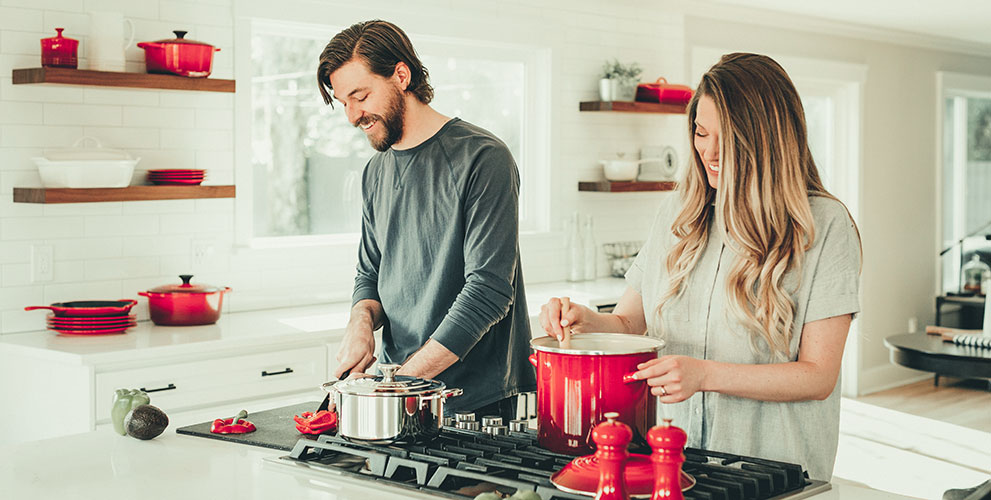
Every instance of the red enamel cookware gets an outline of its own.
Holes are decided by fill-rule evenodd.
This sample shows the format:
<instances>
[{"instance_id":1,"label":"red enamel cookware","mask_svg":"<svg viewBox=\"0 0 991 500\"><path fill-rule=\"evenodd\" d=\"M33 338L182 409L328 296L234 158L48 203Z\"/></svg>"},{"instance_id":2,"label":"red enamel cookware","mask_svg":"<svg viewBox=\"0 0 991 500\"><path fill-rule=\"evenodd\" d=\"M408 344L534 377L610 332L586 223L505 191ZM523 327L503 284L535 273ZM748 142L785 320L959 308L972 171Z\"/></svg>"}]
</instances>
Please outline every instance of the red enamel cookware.
<instances>
[{"instance_id":1,"label":"red enamel cookware","mask_svg":"<svg viewBox=\"0 0 991 500\"><path fill-rule=\"evenodd\" d=\"M231 291L230 287L217 287L209 285L191 284L192 275L179 275L184 283L160 286L137 294L149 298L149 310L151 319L156 325L175 326L187 326L213 324L220 318L223 298L224 294Z\"/></svg>"},{"instance_id":2,"label":"red enamel cookware","mask_svg":"<svg viewBox=\"0 0 991 500\"><path fill-rule=\"evenodd\" d=\"M143 42L136 44L145 51L146 69L148 73L165 73L191 77L208 77L212 70L213 53L220 49L206 43L185 39L186 31L175 30L176 38L151 42Z\"/></svg>"},{"instance_id":3,"label":"red enamel cookware","mask_svg":"<svg viewBox=\"0 0 991 500\"><path fill-rule=\"evenodd\" d=\"M606 413L616 412L620 414L619 420L633 428L635 443L645 443L648 429L655 424L656 404L645 381L631 379L639 364L655 358L664 345L663 341L645 336L610 333L586 333L571 335L569 348L562 348L556 337L546 336L531 340L531 347L536 351L529 358L536 368L537 388L538 444L554 452L573 455L589 454L595 446L590 437L593 427L603 420Z\"/></svg>"},{"instance_id":4,"label":"red enamel cookware","mask_svg":"<svg viewBox=\"0 0 991 500\"><path fill-rule=\"evenodd\" d=\"M75 301L54 303L49 306L31 306L23 308L26 311L41 309L46 309L51 310L54 315L60 317L94 317L127 315L132 307L137 304L137 300L129 299L130 300L108 301L97 300L95 301Z\"/></svg>"}]
</instances>

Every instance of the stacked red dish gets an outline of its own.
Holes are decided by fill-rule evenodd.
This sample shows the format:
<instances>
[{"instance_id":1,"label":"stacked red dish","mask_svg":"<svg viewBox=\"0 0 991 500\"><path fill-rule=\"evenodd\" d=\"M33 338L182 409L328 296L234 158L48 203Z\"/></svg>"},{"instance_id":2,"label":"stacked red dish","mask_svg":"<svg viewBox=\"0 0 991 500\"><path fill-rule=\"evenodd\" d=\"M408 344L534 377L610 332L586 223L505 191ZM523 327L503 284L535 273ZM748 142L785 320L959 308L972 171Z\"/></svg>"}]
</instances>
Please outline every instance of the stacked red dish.
<instances>
[{"instance_id":1,"label":"stacked red dish","mask_svg":"<svg viewBox=\"0 0 991 500\"><path fill-rule=\"evenodd\" d=\"M63 334L88 335L94 335L120 333L136 325L136 315L129 314L132 307L137 304L137 300L122 300L118 301L78 301L55 303L50 306L28 306L24 310L47 309L53 311L47 317L47 329Z\"/></svg>"},{"instance_id":2,"label":"stacked red dish","mask_svg":"<svg viewBox=\"0 0 991 500\"><path fill-rule=\"evenodd\" d=\"M198 185L202 183L205 178L205 170L199 169L162 169L158 170L148 170L148 179L151 183L161 185Z\"/></svg>"}]
</instances>

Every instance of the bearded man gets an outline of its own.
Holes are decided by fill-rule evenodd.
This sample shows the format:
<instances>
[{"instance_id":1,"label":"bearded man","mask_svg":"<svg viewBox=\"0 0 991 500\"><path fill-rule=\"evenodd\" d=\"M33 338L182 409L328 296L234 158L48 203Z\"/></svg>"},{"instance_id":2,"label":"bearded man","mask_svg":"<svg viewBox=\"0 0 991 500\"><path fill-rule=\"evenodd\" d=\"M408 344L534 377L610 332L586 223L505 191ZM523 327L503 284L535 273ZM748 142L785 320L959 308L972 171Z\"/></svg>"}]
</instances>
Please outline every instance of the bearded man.
<instances>
[{"instance_id":1,"label":"bearded man","mask_svg":"<svg viewBox=\"0 0 991 500\"><path fill-rule=\"evenodd\" d=\"M457 118L446 117L429 106L433 96L427 73L406 34L396 25L375 19L353 25L334 36L321 54L317 74L321 93L326 103L341 102L349 122L363 130L377 152L366 165L362 179L363 219L351 313L334 375L363 372L376 361L374 331L382 327L382 361L402 365L397 374L440 380L465 392L447 402L445 412L466 411L515 419L514 395L536 389L535 373L528 361L530 331L522 277L518 239L519 171L507 146L490 132Z\"/></svg>"}]
</instances>

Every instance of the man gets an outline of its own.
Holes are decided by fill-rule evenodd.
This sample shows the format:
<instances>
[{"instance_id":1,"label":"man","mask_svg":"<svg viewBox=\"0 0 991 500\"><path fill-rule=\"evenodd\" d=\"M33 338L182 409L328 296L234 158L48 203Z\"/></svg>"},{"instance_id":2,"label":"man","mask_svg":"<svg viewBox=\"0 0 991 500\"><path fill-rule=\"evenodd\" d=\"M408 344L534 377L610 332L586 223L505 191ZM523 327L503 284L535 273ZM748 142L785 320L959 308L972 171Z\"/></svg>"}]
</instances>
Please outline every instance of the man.
<instances>
[{"instance_id":1,"label":"man","mask_svg":"<svg viewBox=\"0 0 991 500\"><path fill-rule=\"evenodd\" d=\"M382 326L382 361L403 364L397 374L436 379L464 390L464 395L447 400L448 413L463 410L515 419L514 395L536 389L535 373L528 361L530 333L518 248L518 169L507 146L491 133L457 118L448 118L428 106L433 96L427 73L405 33L392 23L376 20L356 24L334 36L321 55L317 78L325 103L332 104L332 97L342 103L350 123L363 129L376 151L362 174L363 217L352 311L334 375L364 372L375 360L373 331Z\"/></svg>"}]
</instances>

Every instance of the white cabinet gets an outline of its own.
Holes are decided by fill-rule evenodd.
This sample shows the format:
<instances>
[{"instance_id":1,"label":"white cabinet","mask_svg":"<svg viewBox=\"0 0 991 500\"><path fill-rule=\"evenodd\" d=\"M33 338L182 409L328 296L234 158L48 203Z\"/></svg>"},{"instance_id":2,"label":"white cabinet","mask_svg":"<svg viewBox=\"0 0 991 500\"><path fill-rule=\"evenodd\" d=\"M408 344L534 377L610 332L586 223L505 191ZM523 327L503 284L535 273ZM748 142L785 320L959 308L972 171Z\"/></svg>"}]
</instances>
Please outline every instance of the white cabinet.
<instances>
[{"instance_id":1,"label":"white cabinet","mask_svg":"<svg viewBox=\"0 0 991 500\"><path fill-rule=\"evenodd\" d=\"M50 331L0 336L0 440L2 444L49 438L93 430L98 425L108 425L114 392L117 388L144 389L151 397L151 403L170 415L170 428L232 415L242 407L251 412L278 406L287 401L301 402L323 399L320 385L330 379L344 326L338 314L325 315L326 308L313 307L231 314L216 325L170 329L143 323L123 335L90 338L55 336Z\"/></svg>"}]
</instances>

